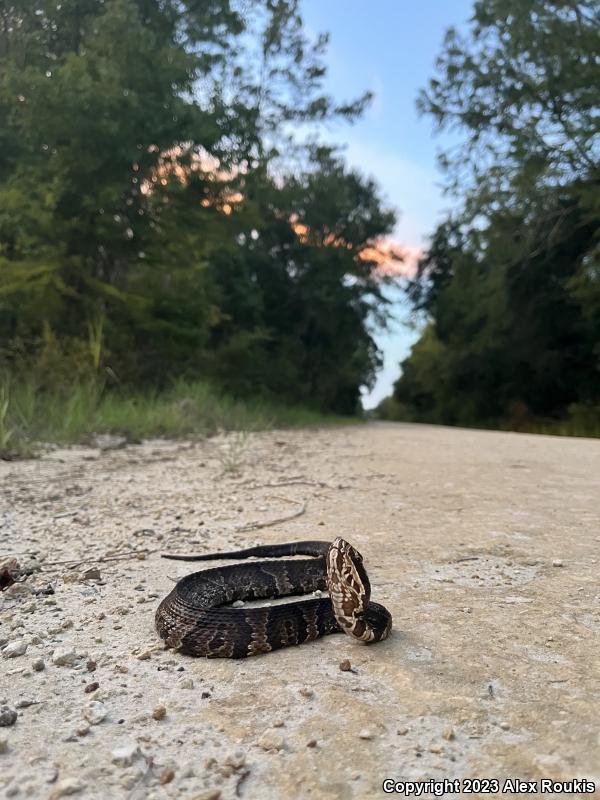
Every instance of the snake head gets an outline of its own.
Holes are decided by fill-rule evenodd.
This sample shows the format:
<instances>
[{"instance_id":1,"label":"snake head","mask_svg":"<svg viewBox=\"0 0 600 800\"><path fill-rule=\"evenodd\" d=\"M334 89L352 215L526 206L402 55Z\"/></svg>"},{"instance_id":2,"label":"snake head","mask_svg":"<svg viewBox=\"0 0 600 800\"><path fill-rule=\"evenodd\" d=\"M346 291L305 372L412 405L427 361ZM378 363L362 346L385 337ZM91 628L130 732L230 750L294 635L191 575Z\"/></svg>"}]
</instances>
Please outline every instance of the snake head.
<instances>
[{"instance_id":1,"label":"snake head","mask_svg":"<svg viewBox=\"0 0 600 800\"><path fill-rule=\"evenodd\" d=\"M343 630L350 635L355 636L358 630L363 626L359 624L360 619L365 611L370 599L370 585L361 554L351 545L339 536L330 546L326 557L327 567L327 581L334 613L338 623Z\"/></svg>"}]
</instances>

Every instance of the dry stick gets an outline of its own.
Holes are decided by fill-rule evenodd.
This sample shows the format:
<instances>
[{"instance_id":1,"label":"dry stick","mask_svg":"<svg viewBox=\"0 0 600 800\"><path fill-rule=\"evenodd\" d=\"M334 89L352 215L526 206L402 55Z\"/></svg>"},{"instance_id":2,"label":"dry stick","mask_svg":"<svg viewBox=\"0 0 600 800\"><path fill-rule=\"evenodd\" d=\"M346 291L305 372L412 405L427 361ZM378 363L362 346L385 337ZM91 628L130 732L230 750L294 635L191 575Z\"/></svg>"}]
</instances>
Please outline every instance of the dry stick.
<instances>
[{"instance_id":1,"label":"dry stick","mask_svg":"<svg viewBox=\"0 0 600 800\"><path fill-rule=\"evenodd\" d=\"M72 565L68 568L73 569L82 564L87 563L103 563L111 561L124 560L136 557L140 554L149 555L158 552L158 550L149 550L143 549L110 556L102 556L95 558L88 558L90 557L52 562L45 562L42 566L42 572L47 565L51 567L59 566Z\"/></svg>"},{"instance_id":2,"label":"dry stick","mask_svg":"<svg viewBox=\"0 0 600 800\"><path fill-rule=\"evenodd\" d=\"M297 511L286 516L265 522L255 522L240 526L235 528L236 532L242 532L260 529L277 525L281 523L287 522L300 516L306 512L306 503L303 503L301 508Z\"/></svg>"},{"instance_id":3,"label":"dry stick","mask_svg":"<svg viewBox=\"0 0 600 800\"><path fill-rule=\"evenodd\" d=\"M285 481L260 484L255 484L249 488L253 489L264 488L274 488L293 485L299 485L314 486L322 488L334 488L322 481L314 481L306 479L291 479Z\"/></svg>"},{"instance_id":4,"label":"dry stick","mask_svg":"<svg viewBox=\"0 0 600 800\"><path fill-rule=\"evenodd\" d=\"M68 517L73 516L83 511L82 507L77 509L63 512L53 515L53 519L55 520Z\"/></svg>"}]
</instances>

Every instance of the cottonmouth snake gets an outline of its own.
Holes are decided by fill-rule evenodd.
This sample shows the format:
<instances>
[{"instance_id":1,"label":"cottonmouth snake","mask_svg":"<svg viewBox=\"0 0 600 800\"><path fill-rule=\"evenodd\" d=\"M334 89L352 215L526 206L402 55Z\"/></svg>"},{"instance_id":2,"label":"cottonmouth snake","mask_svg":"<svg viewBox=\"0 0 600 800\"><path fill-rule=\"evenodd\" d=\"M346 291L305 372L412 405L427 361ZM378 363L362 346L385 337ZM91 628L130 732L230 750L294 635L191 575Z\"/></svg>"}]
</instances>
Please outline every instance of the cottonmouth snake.
<instances>
[{"instance_id":1,"label":"cottonmouth snake","mask_svg":"<svg viewBox=\"0 0 600 800\"><path fill-rule=\"evenodd\" d=\"M159 605L156 614L156 628L169 647L193 656L242 658L313 640L320 636L342 631L364 643L386 639L393 625L391 615L385 607L370 601L370 583L359 553L343 539L337 538L334 542L308 541L275 545L262 545L239 551L195 556L164 555L178 560L243 559L255 556L277 558L285 556L306 555L310 559L242 563L195 572L181 579ZM239 608L225 605L237 600L249 600L311 593L317 590L329 590L329 596L270 606Z\"/></svg>"}]
</instances>

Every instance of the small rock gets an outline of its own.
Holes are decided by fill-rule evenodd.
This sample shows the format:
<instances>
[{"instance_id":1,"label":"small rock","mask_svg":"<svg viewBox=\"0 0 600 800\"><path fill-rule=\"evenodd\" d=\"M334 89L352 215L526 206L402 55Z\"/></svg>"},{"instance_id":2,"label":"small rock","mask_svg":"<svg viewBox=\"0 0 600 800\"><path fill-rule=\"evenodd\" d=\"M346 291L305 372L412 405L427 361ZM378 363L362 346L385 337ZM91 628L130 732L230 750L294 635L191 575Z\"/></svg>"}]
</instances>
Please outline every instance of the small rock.
<instances>
[{"instance_id":1,"label":"small rock","mask_svg":"<svg viewBox=\"0 0 600 800\"><path fill-rule=\"evenodd\" d=\"M281 719L277 719L272 722L273 727L278 728L283 727L284 725L284 721Z\"/></svg>"},{"instance_id":2,"label":"small rock","mask_svg":"<svg viewBox=\"0 0 600 800\"><path fill-rule=\"evenodd\" d=\"M102 578L100 571L97 567L88 569L84 572L81 578L82 581L89 580L93 580L100 581Z\"/></svg>"},{"instance_id":3,"label":"small rock","mask_svg":"<svg viewBox=\"0 0 600 800\"><path fill-rule=\"evenodd\" d=\"M21 656L25 654L27 650L28 643L22 640L18 640L9 643L2 652L4 658L12 658Z\"/></svg>"},{"instance_id":4,"label":"small rock","mask_svg":"<svg viewBox=\"0 0 600 800\"><path fill-rule=\"evenodd\" d=\"M74 778L68 778L59 782L55 787L49 797L49 800L57 800L62 797L75 794L79 792L84 788L84 784Z\"/></svg>"},{"instance_id":5,"label":"small rock","mask_svg":"<svg viewBox=\"0 0 600 800\"><path fill-rule=\"evenodd\" d=\"M209 691L202 691L201 694L201 699L207 699L211 697L211 695Z\"/></svg>"},{"instance_id":6,"label":"small rock","mask_svg":"<svg viewBox=\"0 0 600 800\"><path fill-rule=\"evenodd\" d=\"M564 562L560 559L554 559L552 562L552 566L555 567L562 567L564 566Z\"/></svg>"},{"instance_id":7,"label":"small rock","mask_svg":"<svg viewBox=\"0 0 600 800\"><path fill-rule=\"evenodd\" d=\"M32 666L33 671L38 672L44 671L45 667L45 663L43 659L40 657L33 661L31 666Z\"/></svg>"},{"instance_id":8,"label":"small rock","mask_svg":"<svg viewBox=\"0 0 600 800\"><path fill-rule=\"evenodd\" d=\"M103 721L106 717L108 712L103 703L99 701L90 701L83 710L83 717L92 725L96 725Z\"/></svg>"},{"instance_id":9,"label":"small rock","mask_svg":"<svg viewBox=\"0 0 600 800\"><path fill-rule=\"evenodd\" d=\"M299 693L302 697L307 698L312 698L314 695L314 691L311 689L307 687L304 687L300 688Z\"/></svg>"},{"instance_id":10,"label":"small rock","mask_svg":"<svg viewBox=\"0 0 600 800\"><path fill-rule=\"evenodd\" d=\"M72 666L79 660L80 656L72 650L63 648L55 649L52 659L52 663L58 666Z\"/></svg>"},{"instance_id":11,"label":"small rock","mask_svg":"<svg viewBox=\"0 0 600 800\"><path fill-rule=\"evenodd\" d=\"M0 727L9 727L15 724L18 716L15 710L9 708L9 707L5 705L0 708Z\"/></svg>"},{"instance_id":12,"label":"small rock","mask_svg":"<svg viewBox=\"0 0 600 800\"><path fill-rule=\"evenodd\" d=\"M449 741L454 740L455 736L454 730L452 726L449 726L443 730L443 738Z\"/></svg>"},{"instance_id":13,"label":"small rock","mask_svg":"<svg viewBox=\"0 0 600 800\"><path fill-rule=\"evenodd\" d=\"M99 688L99 683L95 681L85 686L84 692L87 693L91 693L95 691Z\"/></svg>"},{"instance_id":14,"label":"small rock","mask_svg":"<svg viewBox=\"0 0 600 800\"><path fill-rule=\"evenodd\" d=\"M4 736L0 736L0 754L4 754L4 753L8 752L8 737Z\"/></svg>"},{"instance_id":15,"label":"small rock","mask_svg":"<svg viewBox=\"0 0 600 800\"><path fill-rule=\"evenodd\" d=\"M235 770L239 769L244 766L246 762L246 758L244 753L240 751L236 751L228 754L225 758L223 763L228 766L231 766Z\"/></svg>"},{"instance_id":16,"label":"small rock","mask_svg":"<svg viewBox=\"0 0 600 800\"><path fill-rule=\"evenodd\" d=\"M374 736L373 732L369 729L364 728L360 731L358 735L360 739L367 740L371 740L375 737Z\"/></svg>"},{"instance_id":17,"label":"small rock","mask_svg":"<svg viewBox=\"0 0 600 800\"><path fill-rule=\"evenodd\" d=\"M212 789L200 793L194 796L191 800L220 800L221 796L221 790L217 789Z\"/></svg>"},{"instance_id":18,"label":"small rock","mask_svg":"<svg viewBox=\"0 0 600 800\"><path fill-rule=\"evenodd\" d=\"M121 435L111 434L96 434L91 441L92 446L104 451L126 448L127 443L127 438Z\"/></svg>"},{"instance_id":19,"label":"small rock","mask_svg":"<svg viewBox=\"0 0 600 800\"><path fill-rule=\"evenodd\" d=\"M346 672L351 670L352 666L350 660L346 659L341 662L340 661L339 668L340 670Z\"/></svg>"},{"instance_id":20,"label":"small rock","mask_svg":"<svg viewBox=\"0 0 600 800\"><path fill-rule=\"evenodd\" d=\"M87 671L92 672L96 670L97 666L96 661L89 659L86 663L86 667Z\"/></svg>"},{"instance_id":21,"label":"small rock","mask_svg":"<svg viewBox=\"0 0 600 800\"><path fill-rule=\"evenodd\" d=\"M111 761L118 766L125 767L130 766L137 757L139 757L141 753L137 743L133 742L115 749L111 753Z\"/></svg>"},{"instance_id":22,"label":"small rock","mask_svg":"<svg viewBox=\"0 0 600 800\"><path fill-rule=\"evenodd\" d=\"M245 605L245 601L241 600L237 600L232 603L232 607L237 608L243 607Z\"/></svg>"},{"instance_id":23,"label":"small rock","mask_svg":"<svg viewBox=\"0 0 600 800\"><path fill-rule=\"evenodd\" d=\"M190 678L183 678L185 679L181 679L178 683L179 688L184 689L192 689L194 688L194 684L192 679Z\"/></svg>"},{"instance_id":24,"label":"small rock","mask_svg":"<svg viewBox=\"0 0 600 800\"><path fill-rule=\"evenodd\" d=\"M142 661L146 660L150 660L151 654L149 650L145 650L137 656L138 660Z\"/></svg>"},{"instance_id":25,"label":"small rock","mask_svg":"<svg viewBox=\"0 0 600 800\"><path fill-rule=\"evenodd\" d=\"M78 737L82 737L86 736L89 732L90 730L90 726L85 723L81 723L75 730L75 732Z\"/></svg>"},{"instance_id":26,"label":"small rock","mask_svg":"<svg viewBox=\"0 0 600 800\"><path fill-rule=\"evenodd\" d=\"M20 709L27 708L40 702L27 698L23 698L15 703L15 708Z\"/></svg>"},{"instance_id":27,"label":"small rock","mask_svg":"<svg viewBox=\"0 0 600 800\"><path fill-rule=\"evenodd\" d=\"M257 741L258 746L267 751L274 750L278 751L284 748L285 742L282 735L273 730L267 730L261 735Z\"/></svg>"},{"instance_id":28,"label":"small rock","mask_svg":"<svg viewBox=\"0 0 600 800\"><path fill-rule=\"evenodd\" d=\"M428 748L430 752L436 754L440 754L443 752L443 748L439 745L432 745Z\"/></svg>"},{"instance_id":29,"label":"small rock","mask_svg":"<svg viewBox=\"0 0 600 800\"><path fill-rule=\"evenodd\" d=\"M317 745L317 740L313 738L307 741L306 746L309 748L315 748Z\"/></svg>"},{"instance_id":30,"label":"small rock","mask_svg":"<svg viewBox=\"0 0 600 800\"><path fill-rule=\"evenodd\" d=\"M175 775L174 770L170 768L166 768L160 773L159 780L159 784L164 785L170 783L174 779Z\"/></svg>"},{"instance_id":31,"label":"small rock","mask_svg":"<svg viewBox=\"0 0 600 800\"><path fill-rule=\"evenodd\" d=\"M404 736L407 734L409 729L406 727L401 727L397 729L397 735Z\"/></svg>"},{"instance_id":32,"label":"small rock","mask_svg":"<svg viewBox=\"0 0 600 800\"><path fill-rule=\"evenodd\" d=\"M506 722L501 722L500 725L499 725L502 730L508 730L510 729L510 725Z\"/></svg>"},{"instance_id":33,"label":"small rock","mask_svg":"<svg viewBox=\"0 0 600 800\"><path fill-rule=\"evenodd\" d=\"M166 715L166 707L163 705L158 705L153 709L152 715L153 719L159 721L164 719Z\"/></svg>"}]
</instances>

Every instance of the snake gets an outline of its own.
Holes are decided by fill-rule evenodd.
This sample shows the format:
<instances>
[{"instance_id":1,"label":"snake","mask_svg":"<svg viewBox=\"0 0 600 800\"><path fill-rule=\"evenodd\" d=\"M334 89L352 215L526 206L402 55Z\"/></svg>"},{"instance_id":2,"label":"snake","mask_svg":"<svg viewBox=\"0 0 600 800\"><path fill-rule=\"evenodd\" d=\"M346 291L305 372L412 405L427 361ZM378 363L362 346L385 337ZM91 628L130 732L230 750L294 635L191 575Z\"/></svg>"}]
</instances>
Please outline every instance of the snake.
<instances>
[{"instance_id":1,"label":"snake","mask_svg":"<svg viewBox=\"0 0 600 800\"><path fill-rule=\"evenodd\" d=\"M244 658L307 642L325 635L342 632L363 643L377 642L387 638L392 628L392 616L385 607L370 600L371 587L361 554L348 542L339 537L332 541L306 541L256 546L236 551L195 555L163 554L165 558L186 561L194 561L260 558L267 559L206 569L189 574L178 581L156 610L155 621L157 630L167 647L190 656L213 658ZM243 607L245 601L300 595L318 595L282 604ZM289 556L311 556L303 559L285 558Z\"/></svg>"}]
</instances>

